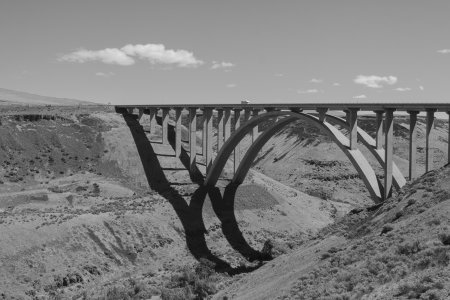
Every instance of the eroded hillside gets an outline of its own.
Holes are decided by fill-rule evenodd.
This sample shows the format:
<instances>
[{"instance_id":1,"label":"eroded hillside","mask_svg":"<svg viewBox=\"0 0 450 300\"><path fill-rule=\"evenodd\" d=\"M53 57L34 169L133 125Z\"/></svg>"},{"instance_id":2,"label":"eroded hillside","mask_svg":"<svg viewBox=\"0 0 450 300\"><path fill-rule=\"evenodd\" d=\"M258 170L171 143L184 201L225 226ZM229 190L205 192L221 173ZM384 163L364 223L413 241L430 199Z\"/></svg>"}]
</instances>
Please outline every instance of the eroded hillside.
<instances>
[{"instance_id":1,"label":"eroded hillside","mask_svg":"<svg viewBox=\"0 0 450 300\"><path fill-rule=\"evenodd\" d=\"M82 299L112 298L121 299L129 297L148 298L153 295L193 297L202 293L212 294L245 273L260 267L261 262L290 251L349 209L346 205L324 201L287 187L256 172L248 183L238 188L223 188L228 182L222 182L219 189L207 190L191 180L181 160L175 158L172 146L158 144L158 134L151 136L132 118L125 120L121 115L100 111L78 113L76 109L73 113L49 113L44 117L30 113L3 114L0 129L0 234L2 240L0 248L0 299L45 299L51 297ZM196 267L209 275L199 290L194 289L198 281L180 283L172 276L181 276Z\"/></svg>"},{"instance_id":2,"label":"eroded hillside","mask_svg":"<svg viewBox=\"0 0 450 300\"><path fill-rule=\"evenodd\" d=\"M336 223L322 230L320 234L291 253L278 257L218 294L214 299L221 299L225 296L238 299L449 299L450 295L450 226L448 215L450 211L450 166L426 174L403 189L399 195L383 204L363 209L355 209Z\"/></svg>"}]
</instances>

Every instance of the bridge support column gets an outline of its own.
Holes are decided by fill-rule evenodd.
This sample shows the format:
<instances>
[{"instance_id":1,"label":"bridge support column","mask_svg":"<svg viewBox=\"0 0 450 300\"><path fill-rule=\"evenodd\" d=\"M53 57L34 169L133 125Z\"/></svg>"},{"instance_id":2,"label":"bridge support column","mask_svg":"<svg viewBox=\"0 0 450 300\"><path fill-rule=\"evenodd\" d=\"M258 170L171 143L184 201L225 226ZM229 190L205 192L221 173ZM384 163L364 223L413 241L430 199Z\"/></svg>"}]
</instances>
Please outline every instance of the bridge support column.
<instances>
[{"instance_id":1,"label":"bridge support column","mask_svg":"<svg viewBox=\"0 0 450 300\"><path fill-rule=\"evenodd\" d=\"M360 109L352 108L347 111L349 111L348 118L348 122L350 126L349 130L350 140L350 149L352 150L356 150L357 148L357 111Z\"/></svg>"},{"instance_id":2,"label":"bridge support column","mask_svg":"<svg viewBox=\"0 0 450 300\"><path fill-rule=\"evenodd\" d=\"M378 149L378 150L383 148L383 116L384 112L382 111L375 111L376 115L376 139L375 137L376 143L376 149Z\"/></svg>"},{"instance_id":3,"label":"bridge support column","mask_svg":"<svg viewBox=\"0 0 450 300\"><path fill-rule=\"evenodd\" d=\"M252 133L252 143L258 138L259 132L259 125L257 125L253 128ZM261 111L258 109L253 109L252 114L252 118L255 117L257 117L259 115L259 111Z\"/></svg>"},{"instance_id":4,"label":"bridge support column","mask_svg":"<svg viewBox=\"0 0 450 300\"><path fill-rule=\"evenodd\" d=\"M154 134L156 125L156 121L157 109L155 108L149 108L150 126L150 134Z\"/></svg>"},{"instance_id":5,"label":"bridge support column","mask_svg":"<svg viewBox=\"0 0 450 300\"><path fill-rule=\"evenodd\" d=\"M231 134L231 109L228 108L224 110L224 141L227 141ZM218 151L220 150L219 148Z\"/></svg>"},{"instance_id":6,"label":"bridge support column","mask_svg":"<svg viewBox=\"0 0 450 300\"><path fill-rule=\"evenodd\" d=\"M326 117L326 114L328 110L328 108L318 108L317 111L319 115L319 120L320 122L324 122Z\"/></svg>"},{"instance_id":7,"label":"bridge support column","mask_svg":"<svg viewBox=\"0 0 450 300\"><path fill-rule=\"evenodd\" d=\"M434 152L432 146L433 146L434 138L434 131L433 133L434 125L434 115L435 109L427 109L426 123L426 164L425 168L426 170L425 172L431 171L433 168L433 160Z\"/></svg>"},{"instance_id":8,"label":"bridge support column","mask_svg":"<svg viewBox=\"0 0 450 300\"><path fill-rule=\"evenodd\" d=\"M196 134L196 127L197 119L196 112L197 108L189 108L189 138L190 160L190 170L191 172L195 172L196 168L196 155L197 151Z\"/></svg>"},{"instance_id":9,"label":"bridge support column","mask_svg":"<svg viewBox=\"0 0 450 300\"><path fill-rule=\"evenodd\" d=\"M206 110L204 107L202 110L202 147L202 156L205 157L206 157L206 150L207 144L206 146L207 135L207 131L206 129L207 125L206 114Z\"/></svg>"},{"instance_id":10,"label":"bridge support column","mask_svg":"<svg viewBox=\"0 0 450 300\"><path fill-rule=\"evenodd\" d=\"M410 134L409 155L409 180L414 180L417 176L417 125L416 127L417 121L417 116L419 112L420 111L408 111L408 112L410 116Z\"/></svg>"},{"instance_id":11,"label":"bridge support column","mask_svg":"<svg viewBox=\"0 0 450 300\"><path fill-rule=\"evenodd\" d=\"M176 108L175 110L176 112L175 119L175 148L176 158L179 158L181 155L181 124L182 108Z\"/></svg>"},{"instance_id":12,"label":"bridge support column","mask_svg":"<svg viewBox=\"0 0 450 300\"><path fill-rule=\"evenodd\" d=\"M169 112L170 108L163 108L162 111L162 143L164 144L168 144L168 130Z\"/></svg>"},{"instance_id":13,"label":"bridge support column","mask_svg":"<svg viewBox=\"0 0 450 300\"><path fill-rule=\"evenodd\" d=\"M385 155L384 176L385 174L384 181L384 193L383 198L384 200L390 197L392 193L392 188L393 166L393 130L394 118L393 114L396 109L386 109L385 130Z\"/></svg>"},{"instance_id":14,"label":"bridge support column","mask_svg":"<svg viewBox=\"0 0 450 300\"><path fill-rule=\"evenodd\" d=\"M213 109L211 108L207 108L205 109L204 110L204 114L206 121L206 144L205 161L206 169L207 173L209 171L211 166L212 166L212 156L213 152L212 148L213 134ZM205 132L205 127L204 130Z\"/></svg>"},{"instance_id":15,"label":"bridge support column","mask_svg":"<svg viewBox=\"0 0 450 300\"><path fill-rule=\"evenodd\" d=\"M250 120L251 116L251 108L245 108L244 111L244 118L243 122L244 124ZM253 131L252 130L250 134L253 135ZM253 141L253 137L252 135L252 139Z\"/></svg>"},{"instance_id":16,"label":"bridge support column","mask_svg":"<svg viewBox=\"0 0 450 300\"><path fill-rule=\"evenodd\" d=\"M224 141L224 113L223 109L218 109L217 111L218 113L217 114L218 118L217 123L218 128L217 129L217 152L219 152L219 151L223 145Z\"/></svg>"},{"instance_id":17,"label":"bridge support column","mask_svg":"<svg viewBox=\"0 0 450 300\"><path fill-rule=\"evenodd\" d=\"M234 174L235 174L237 170L240 163L240 150L241 146L240 143L235 147L234 152ZM240 123L241 109L234 109L234 125L235 131L240 127Z\"/></svg>"}]
</instances>

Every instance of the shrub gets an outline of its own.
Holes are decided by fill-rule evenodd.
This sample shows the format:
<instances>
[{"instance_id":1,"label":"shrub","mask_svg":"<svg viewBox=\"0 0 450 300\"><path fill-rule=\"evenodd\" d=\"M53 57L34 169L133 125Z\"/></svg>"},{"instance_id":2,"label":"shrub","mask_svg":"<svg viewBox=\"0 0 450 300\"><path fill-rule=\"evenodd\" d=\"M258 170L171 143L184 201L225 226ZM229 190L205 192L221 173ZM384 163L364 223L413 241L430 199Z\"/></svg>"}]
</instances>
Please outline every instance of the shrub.
<instances>
[{"instance_id":1,"label":"shrub","mask_svg":"<svg viewBox=\"0 0 450 300\"><path fill-rule=\"evenodd\" d=\"M382 230L382 231L380 235L381 235L385 234L393 230L393 227L390 225L385 225Z\"/></svg>"},{"instance_id":2,"label":"shrub","mask_svg":"<svg viewBox=\"0 0 450 300\"><path fill-rule=\"evenodd\" d=\"M406 256L412 255L419 252L421 249L420 242L418 241L414 241L416 242L408 243L410 242L404 243L402 244L397 247L397 253L403 255L408 255Z\"/></svg>"},{"instance_id":3,"label":"shrub","mask_svg":"<svg viewBox=\"0 0 450 300\"><path fill-rule=\"evenodd\" d=\"M214 269L215 265L210 261L206 259L200 259L199 263L193 268L190 266L186 266L182 269L180 274L172 276L171 280L161 292L161 298L164 300L193 299L205 299L209 296L217 292L214 275L215 275Z\"/></svg>"},{"instance_id":4,"label":"shrub","mask_svg":"<svg viewBox=\"0 0 450 300\"><path fill-rule=\"evenodd\" d=\"M440 241L445 245L450 245L450 234L445 233L441 233L440 235L439 233L439 237L438 235Z\"/></svg>"}]
</instances>

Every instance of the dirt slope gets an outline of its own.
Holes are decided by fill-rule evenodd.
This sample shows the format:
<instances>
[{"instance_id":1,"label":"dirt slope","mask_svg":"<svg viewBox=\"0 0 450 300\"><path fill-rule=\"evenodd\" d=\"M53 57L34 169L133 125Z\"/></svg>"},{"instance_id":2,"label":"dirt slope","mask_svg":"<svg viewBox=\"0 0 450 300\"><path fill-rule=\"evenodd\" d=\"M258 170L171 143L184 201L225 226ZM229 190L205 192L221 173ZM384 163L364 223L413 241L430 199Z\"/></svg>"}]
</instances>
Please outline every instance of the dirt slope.
<instances>
[{"instance_id":1,"label":"dirt slope","mask_svg":"<svg viewBox=\"0 0 450 300\"><path fill-rule=\"evenodd\" d=\"M450 299L450 231L448 214L450 213L450 167L446 166L442 169L428 173L407 187L396 197L379 206L355 210L338 222L325 229L314 239L301 246L292 253L278 257L218 294L214 299L222 299L225 295L231 299Z\"/></svg>"},{"instance_id":2,"label":"dirt slope","mask_svg":"<svg viewBox=\"0 0 450 300\"><path fill-rule=\"evenodd\" d=\"M0 299L48 297L97 299L135 290L135 286L141 286L140 295L145 298L178 289L171 287L171 278L185 267L192 268L202 256L213 262L219 276L217 288L222 287L235 279L226 274L239 274L257 268L264 257L262 250L269 239L276 255L288 252L350 208L346 206L318 199L282 185L255 171L247 183L236 189L224 189L205 190L191 180L181 161L174 158L173 147L158 143L159 127L156 136L151 136L130 120L128 125L120 115L99 111L74 113L53 119L43 119L28 113L22 117L3 115L0 133L0 233L2 240L0 248ZM199 171L205 171L200 162ZM219 185L226 186L226 180Z\"/></svg>"}]
</instances>

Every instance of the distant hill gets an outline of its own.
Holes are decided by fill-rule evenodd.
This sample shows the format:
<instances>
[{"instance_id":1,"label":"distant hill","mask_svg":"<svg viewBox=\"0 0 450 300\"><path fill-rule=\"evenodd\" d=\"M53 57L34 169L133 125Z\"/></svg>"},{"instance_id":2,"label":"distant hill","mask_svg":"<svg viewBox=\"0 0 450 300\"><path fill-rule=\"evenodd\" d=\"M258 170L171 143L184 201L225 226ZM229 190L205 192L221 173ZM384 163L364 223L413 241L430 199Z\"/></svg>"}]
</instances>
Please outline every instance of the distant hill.
<instances>
[{"instance_id":1,"label":"distant hill","mask_svg":"<svg viewBox=\"0 0 450 300\"><path fill-rule=\"evenodd\" d=\"M65 98L60 98L45 96L38 95L25 92L18 91L0 88L0 106L5 105L59 105L66 106L89 105L97 104L98 103Z\"/></svg>"}]
</instances>

